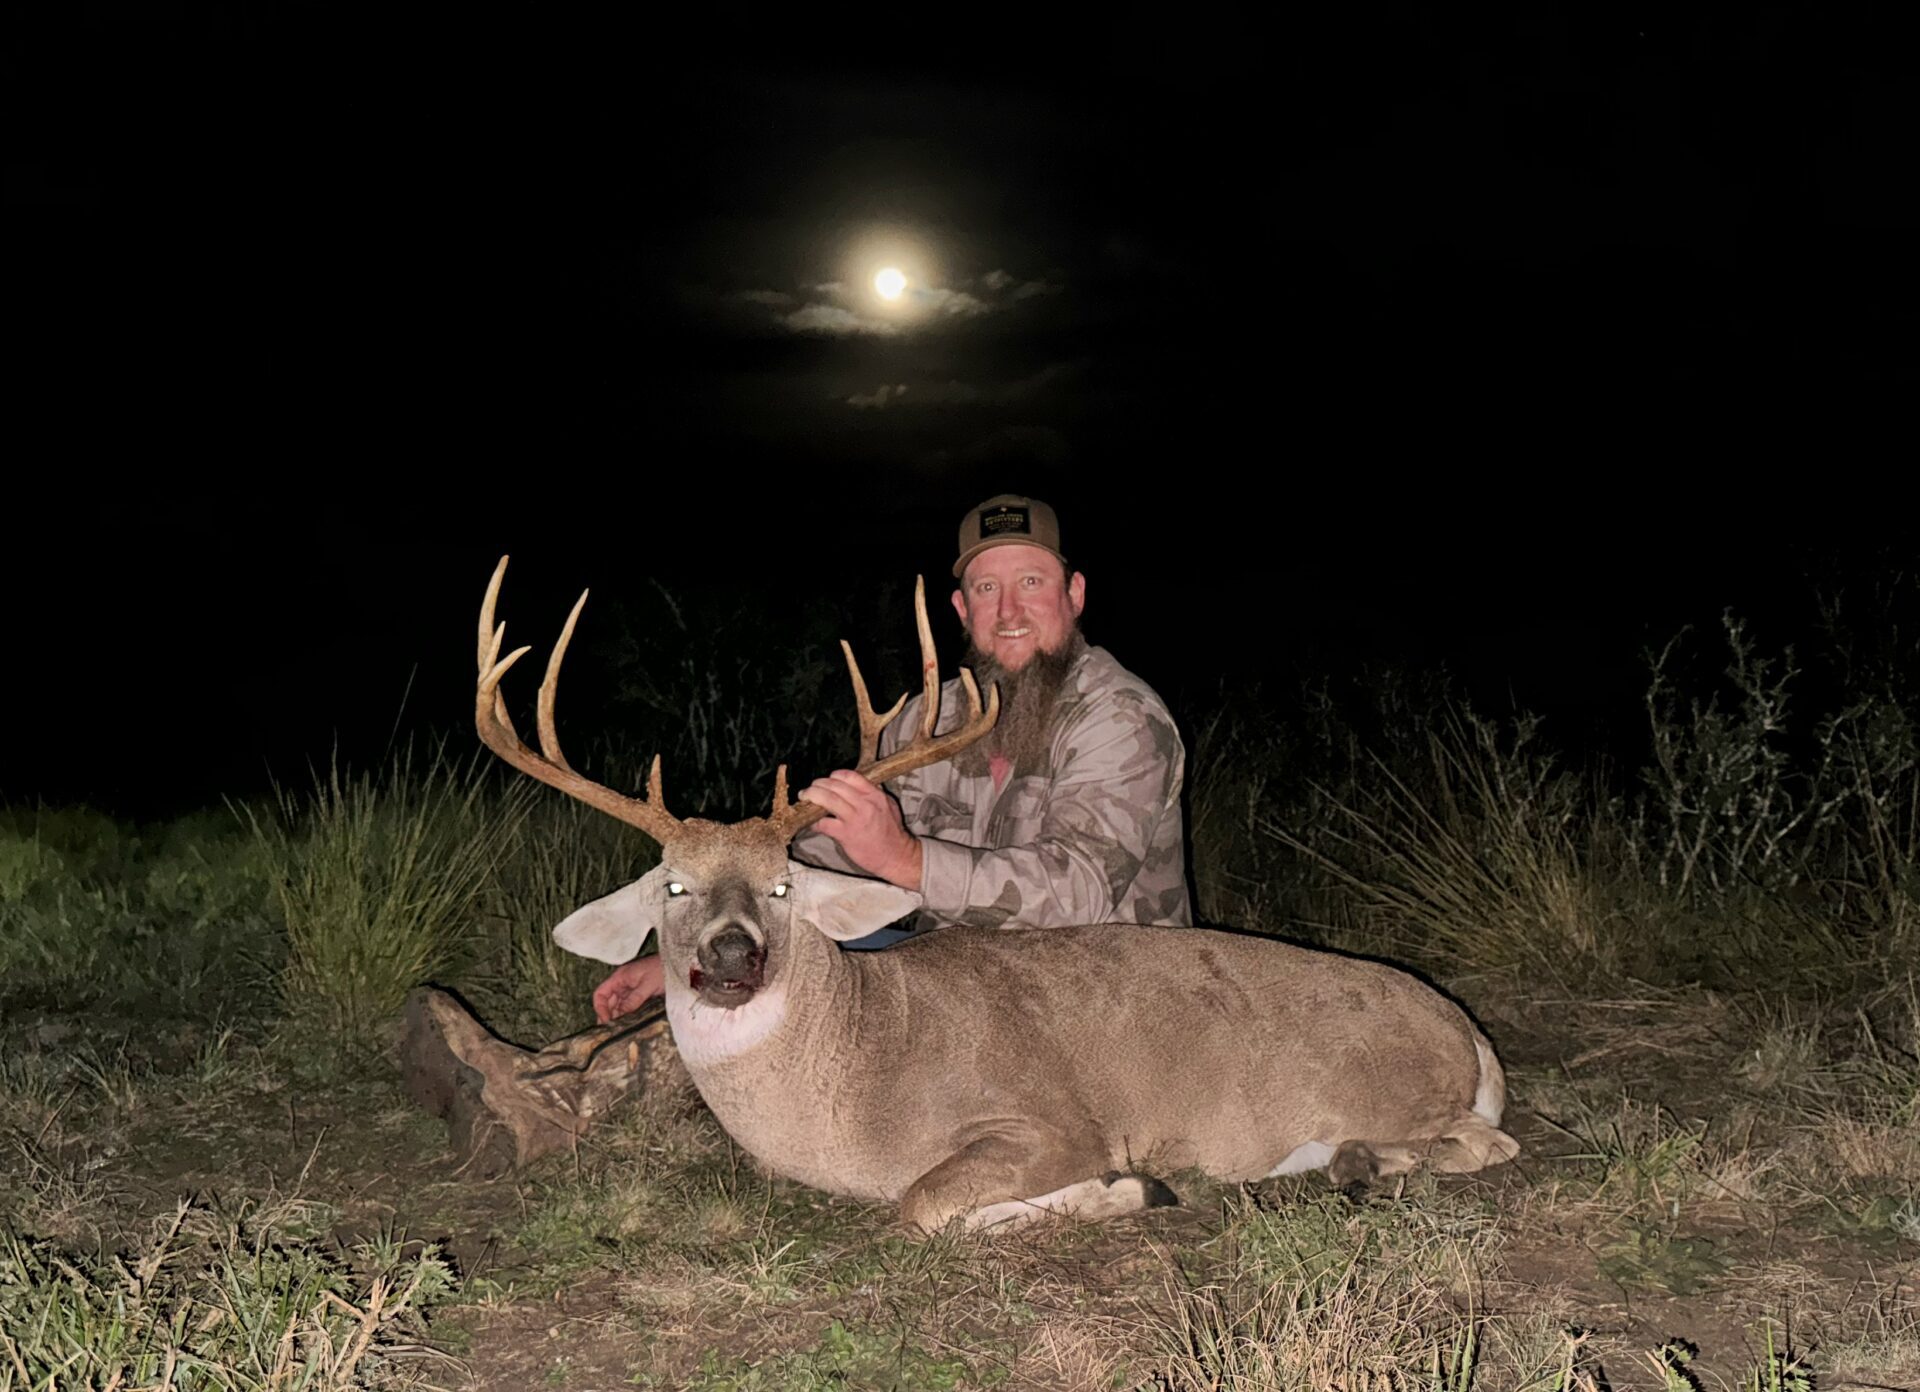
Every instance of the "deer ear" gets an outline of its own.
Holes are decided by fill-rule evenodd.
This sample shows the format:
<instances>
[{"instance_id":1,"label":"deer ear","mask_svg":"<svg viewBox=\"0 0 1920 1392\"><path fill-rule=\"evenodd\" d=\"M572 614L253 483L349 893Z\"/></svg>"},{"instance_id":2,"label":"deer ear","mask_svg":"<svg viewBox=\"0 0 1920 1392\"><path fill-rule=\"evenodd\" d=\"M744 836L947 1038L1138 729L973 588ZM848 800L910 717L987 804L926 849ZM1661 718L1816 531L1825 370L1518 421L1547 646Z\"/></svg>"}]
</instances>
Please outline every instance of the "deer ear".
<instances>
[{"instance_id":1,"label":"deer ear","mask_svg":"<svg viewBox=\"0 0 1920 1392\"><path fill-rule=\"evenodd\" d=\"M835 941L848 941L864 937L921 908L923 896L880 880L851 876L791 861L790 870L796 894L794 918L809 923Z\"/></svg>"},{"instance_id":2,"label":"deer ear","mask_svg":"<svg viewBox=\"0 0 1920 1392\"><path fill-rule=\"evenodd\" d=\"M664 864L631 884L573 912L553 930L554 939L565 951L618 966L634 958L658 924L667 874Z\"/></svg>"}]
</instances>

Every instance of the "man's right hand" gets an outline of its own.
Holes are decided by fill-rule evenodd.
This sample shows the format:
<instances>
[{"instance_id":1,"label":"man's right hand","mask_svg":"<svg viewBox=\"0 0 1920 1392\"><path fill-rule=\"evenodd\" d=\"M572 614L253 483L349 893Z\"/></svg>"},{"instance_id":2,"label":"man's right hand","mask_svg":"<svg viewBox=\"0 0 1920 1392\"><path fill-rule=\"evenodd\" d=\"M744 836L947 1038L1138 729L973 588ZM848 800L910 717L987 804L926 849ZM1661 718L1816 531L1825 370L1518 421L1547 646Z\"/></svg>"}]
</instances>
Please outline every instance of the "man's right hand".
<instances>
[{"instance_id":1,"label":"man's right hand","mask_svg":"<svg viewBox=\"0 0 1920 1392\"><path fill-rule=\"evenodd\" d=\"M839 770L810 784L799 795L800 800L817 804L830 814L816 823L816 829L838 843L844 854L858 867L894 885L917 892L922 888L923 851L919 840L906 829L899 803L885 790L854 770Z\"/></svg>"},{"instance_id":2,"label":"man's right hand","mask_svg":"<svg viewBox=\"0 0 1920 1392\"><path fill-rule=\"evenodd\" d=\"M619 967L596 988L593 994L593 1003L597 1019L604 1024L636 1010L664 992L664 964L657 954L636 959Z\"/></svg>"}]
</instances>

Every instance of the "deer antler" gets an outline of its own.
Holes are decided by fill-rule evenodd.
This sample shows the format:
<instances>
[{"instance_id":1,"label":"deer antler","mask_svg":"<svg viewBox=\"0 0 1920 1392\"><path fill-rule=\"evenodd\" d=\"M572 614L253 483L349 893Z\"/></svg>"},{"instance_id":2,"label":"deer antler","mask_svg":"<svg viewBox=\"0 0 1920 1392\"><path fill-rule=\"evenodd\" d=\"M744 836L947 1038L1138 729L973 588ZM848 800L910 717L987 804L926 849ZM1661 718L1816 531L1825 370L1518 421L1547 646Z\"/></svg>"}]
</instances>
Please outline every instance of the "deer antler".
<instances>
[{"instance_id":1,"label":"deer antler","mask_svg":"<svg viewBox=\"0 0 1920 1392\"><path fill-rule=\"evenodd\" d=\"M645 800L626 796L579 776L569 765L559 747L554 711L559 668L588 594L584 591L574 606L553 649L538 695L537 726L542 753L537 754L523 743L513 726L498 688L505 673L531 649L524 646L500 658L505 623L495 626L494 613L509 558L503 555L487 588L478 626L478 679L475 714L481 742L517 769L635 827L657 841L665 842L682 824L664 809L659 756L652 761Z\"/></svg>"},{"instance_id":2,"label":"deer antler","mask_svg":"<svg viewBox=\"0 0 1920 1392\"><path fill-rule=\"evenodd\" d=\"M1000 710L998 685L990 687L984 710L972 672L962 667L959 674L968 702L967 718L954 730L935 739L941 692L938 664L926 608L924 577L916 578L915 611L921 650L923 686L920 728L914 738L886 758L877 758L880 733L901 712L907 698L904 693L885 715L876 712L850 644L841 640L854 691L861 732L858 772L876 784L951 757L991 732ZM785 764L777 771L772 819L789 839L827 814L825 807L809 802L788 802Z\"/></svg>"}]
</instances>

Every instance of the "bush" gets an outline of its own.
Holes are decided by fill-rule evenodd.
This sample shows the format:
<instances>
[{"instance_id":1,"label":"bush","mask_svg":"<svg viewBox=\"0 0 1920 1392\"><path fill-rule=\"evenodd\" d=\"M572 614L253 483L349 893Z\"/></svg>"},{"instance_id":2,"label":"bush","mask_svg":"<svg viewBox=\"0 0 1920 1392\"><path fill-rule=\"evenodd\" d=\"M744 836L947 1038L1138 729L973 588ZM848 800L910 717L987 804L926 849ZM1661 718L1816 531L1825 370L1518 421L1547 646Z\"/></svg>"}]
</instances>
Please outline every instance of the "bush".
<instances>
[{"instance_id":1,"label":"bush","mask_svg":"<svg viewBox=\"0 0 1920 1392\"><path fill-rule=\"evenodd\" d=\"M285 921L288 951L280 985L286 1022L335 1061L379 1053L410 989L425 980L445 980L462 970L489 942L484 903L498 862L514 844L534 785L518 780L502 792L485 751L456 761L441 747L419 765L410 750L380 775L349 775L336 765L305 795L282 790L272 811L250 819Z\"/></svg>"},{"instance_id":2,"label":"bush","mask_svg":"<svg viewBox=\"0 0 1920 1392\"><path fill-rule=\"evenodd\" d=\"M1451 971L1517 968L1556 977L1618 971L1633 949L1597 887L1591 847L1599 821L1585 788L1535 745L1537 722L1522 717L1508 733L1456 706L1426 732L1424 761L1396 767L1375 754L1338 789L1317 789L1315 823L1293 826L1274 818L1263 824L1270 836L1300 852L1334 878L1358 926L1358 945L1410 956Z\"/></svg>"}]
</instances>

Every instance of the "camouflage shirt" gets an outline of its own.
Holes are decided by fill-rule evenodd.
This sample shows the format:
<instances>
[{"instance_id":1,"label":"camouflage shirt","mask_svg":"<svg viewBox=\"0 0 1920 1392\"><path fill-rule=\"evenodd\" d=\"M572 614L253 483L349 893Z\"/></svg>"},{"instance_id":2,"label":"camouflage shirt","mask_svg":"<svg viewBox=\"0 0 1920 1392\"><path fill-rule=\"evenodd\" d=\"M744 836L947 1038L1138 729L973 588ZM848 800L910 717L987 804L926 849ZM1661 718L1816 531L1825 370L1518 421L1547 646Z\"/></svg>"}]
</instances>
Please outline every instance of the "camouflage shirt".
<instances>
[{"instance_id":1,"label":"camouflage shirt","mask_svg":"<svg viewBox=\"0 0 1920 1392\"><path fill-rule=\"evenodd\" d=\"M1184 777L1184 747L1159 696L1099 647L1088 647L1063 682L1050 742L1050 769L1025 774L1015 766L997 792L990 773L969 776L948 760L901 776L888 784L923 849L921 926L1043 927L1118 922L1183 926L1191 924L1180 801ZM792 849L803 860L859 873L831 839L815 830L797 836ZM889 754L917 729L921 699L916 695L881 737L880 752ZM943 687L939 732L959 725L966 705L958 680Z\"/></svg>"}]
</instances>

